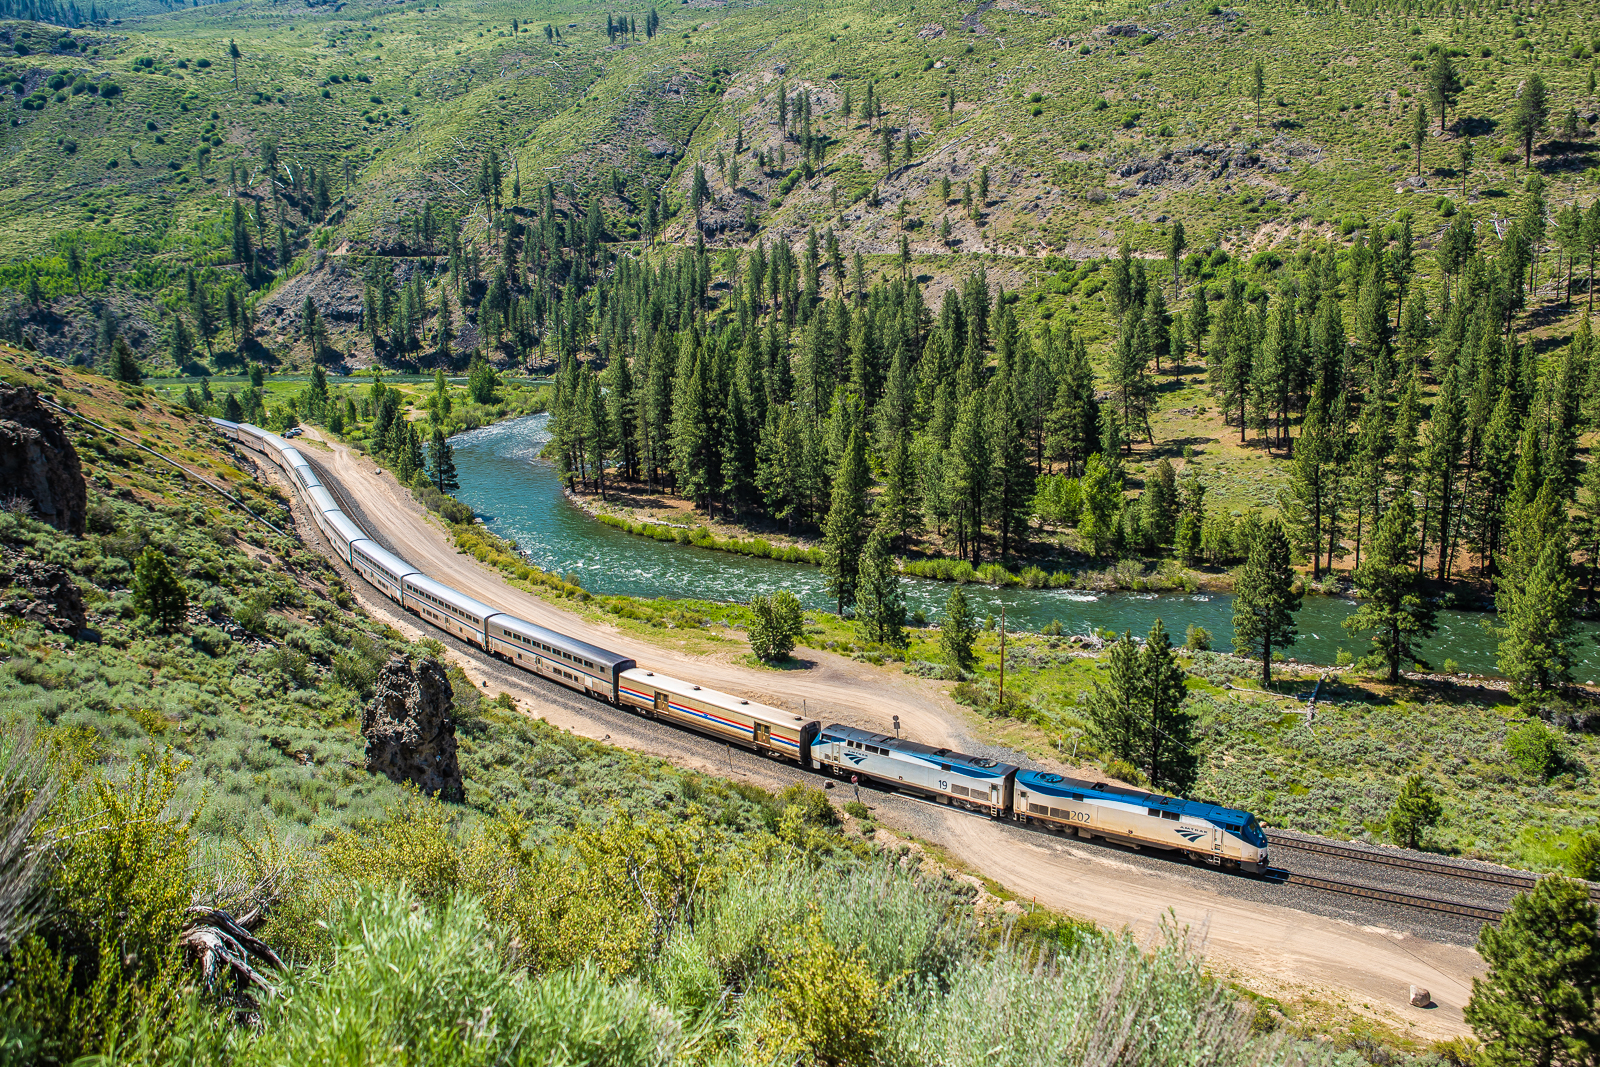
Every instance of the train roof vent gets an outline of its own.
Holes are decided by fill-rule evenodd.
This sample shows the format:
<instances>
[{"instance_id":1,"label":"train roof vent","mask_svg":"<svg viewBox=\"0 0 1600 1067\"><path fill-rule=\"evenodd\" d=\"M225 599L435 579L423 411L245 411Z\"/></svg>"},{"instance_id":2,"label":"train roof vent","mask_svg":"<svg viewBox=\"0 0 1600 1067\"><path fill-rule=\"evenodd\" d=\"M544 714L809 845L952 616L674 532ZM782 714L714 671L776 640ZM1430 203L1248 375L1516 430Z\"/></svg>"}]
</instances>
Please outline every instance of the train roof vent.
<instances>
[{"instance_id":1,"label":"train roof vent","mask_svg":"<svg viewBox=\"0 0 1600 1067\"><path fill-rule=\"evenodd\" d=\"M746 705L750 704L748 700L742 700L740 701L741 705Z\"/></svg>"},{"instance_id":2,"label":"train roof vent","mask_svg":"<svg viewBox=\"0 0 1600 1067\"><path fill-rule=\"evenodd\" d=\"M1093 788L1098 789L1104 789L1108 788L1107 783L1103 782L1097 782L1093 784Z\"/></svg>"},{"instance_id":3,"label":"train roof vent","mask_svg":"<svg viewBox=\"0 0 1600 1067\"><path fill-rule=\"evenodd\" d=\"M982 768L991 768L997 765L997 761L991 758L985 757L978 757L970 760L972 765Z\"/></svg>"}]
</instances>

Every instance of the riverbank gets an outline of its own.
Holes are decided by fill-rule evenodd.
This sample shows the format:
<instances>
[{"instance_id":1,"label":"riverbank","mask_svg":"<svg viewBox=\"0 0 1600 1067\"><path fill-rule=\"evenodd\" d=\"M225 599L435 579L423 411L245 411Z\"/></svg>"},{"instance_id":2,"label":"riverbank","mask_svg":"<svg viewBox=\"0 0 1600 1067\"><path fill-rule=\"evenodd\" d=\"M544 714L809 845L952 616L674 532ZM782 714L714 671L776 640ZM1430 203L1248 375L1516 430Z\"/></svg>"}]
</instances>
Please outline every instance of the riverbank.
<instances>
[{"instance_id":1,"label":"riverbank","mask_svg":"<svg viewBox=\"0 0 1600 1067\"><path fill-rule=\"evenodd\" d=\"M1256 812L1274 826L1370 841L1385 840L1386 815L1407 776L1422 773L1444 803L1444 817L1428 840L1432 849L1545 871L1561 869L1574 845L1600 821L1593 768L1600 767L1600 737L1574 730L1553 731L1556 760L1534 771L1524 765L1510 737L1527 723L1526 715L1490 682L1428 676L1386 686L1355 670L1285 664L1270 690L1258 684L1259 663L1211 650L1180 652L1202 765L1194 794ZM874 695L869 717L886 715L878 698L931 683L960 705L977 751L1000 745L1043 763L1106 768L1137 783L1138 775L1093 749L1085 702L1105 679L1104 649L1097 635L1007 632L1002 640L998 619L987 620L976 641L977 667L962 679L950 676L935 626L912 627L906 647L895 649L864 642L855 623L811 606L794 659L771 666L756 663L745 640L751 611L734 600L652 598L585 586L582 574L533 565L521 547L478 521L448 524L449 552L467 553L504 577L506 584L601 628L610 647L632 647L636 637L662 650L662 660L694 657L695 670L756 672L743 690L811 694L821 676L851 675L857 693ZM1170 618L1190 598L1122 597L1099 599L1147 606ZM931 729L928 705L902 702L895 709L913 731ZM616 540L614 528L570 518L614 535L596 554L641 542ZM552 478L545 505L561 508ZM791 578L809 568L775 568Z\"/></svg>"},{"instance_id":2,"label":"riverbank","mask_svg":"<svg viewBox=\"0 0 1600 1067\"><path fill-rule=\"evenodd\" d=\"M639 486L613 485L605 499L563 486L562 495L570 504L591 518L629 535L754 558L821 566L824 557L820 542L797 537L776 536L740 523L718 522L677 501ZM1008 588L1080 590L1085 592L1232 593L1233 572L1206 572L1184 567L1174 559L1125 559L1100 567L1043 567L1038 560L1009 566L994 560L975 567L968 561L945 557L903 556L897 558L902 574L927 580Z\"/></svg>"}]
</instances>

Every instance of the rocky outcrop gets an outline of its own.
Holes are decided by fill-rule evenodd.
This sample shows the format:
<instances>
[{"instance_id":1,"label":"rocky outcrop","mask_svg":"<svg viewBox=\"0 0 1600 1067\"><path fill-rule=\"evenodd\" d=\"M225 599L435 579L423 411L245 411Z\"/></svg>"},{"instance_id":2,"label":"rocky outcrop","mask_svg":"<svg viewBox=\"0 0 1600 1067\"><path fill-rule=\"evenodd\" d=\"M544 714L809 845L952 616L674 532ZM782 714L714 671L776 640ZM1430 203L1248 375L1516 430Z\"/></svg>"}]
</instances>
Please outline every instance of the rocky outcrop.
<instances>
[{"instance_id":1,"label":"rocky outcrop","mask_svg":"<svg viewBox=\"0 0 1600 1067\"><path fill-rule=\"evenodd\" d=\"M33 389L0 385L0 503L27 501L40 518L61 530L77 535L84 534L87 508L86 487L79 459L59 419L41 404Z\"/></svg>"},{"instance_id":2,"label":"rocky outcrop","mask_svg":"<svg viewBox=\"0 0 1600 1067\"><path fill-rule=\"evenodd\" d=\"M75 635L86 626L86 612L80 589L67 569L57 564L33 560L22 560L13 567L10 578L11 588L7 590L0 608L5 614L18 616L57 632Z\"/></svg>"},{"instance_id":3,"label":"rocky outcrop","mask_svg":"<svg viewBox=\"0 0 1600 1067\"><path fill-rule=\"evenodd\" d=\"M458 763L452 689L442 665L432 657L426 657L414 666L406 657L397 654L388 661L379 673L374 700L363 715L362 732L367 741L366 764L368 771L384 774L395 782L413 782L424 794L455 802L464 800L464 788Z\"/></svg>"}]
</instances>

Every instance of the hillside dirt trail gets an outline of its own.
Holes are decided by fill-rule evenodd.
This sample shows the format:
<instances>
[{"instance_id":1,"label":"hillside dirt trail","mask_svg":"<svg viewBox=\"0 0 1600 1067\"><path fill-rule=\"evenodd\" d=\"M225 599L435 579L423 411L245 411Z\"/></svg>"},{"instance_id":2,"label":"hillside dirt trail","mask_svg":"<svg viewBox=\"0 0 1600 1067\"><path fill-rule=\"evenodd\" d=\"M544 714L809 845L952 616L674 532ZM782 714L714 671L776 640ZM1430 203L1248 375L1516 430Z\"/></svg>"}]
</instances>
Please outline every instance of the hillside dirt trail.
<instances>
[{"instance_id":1,"label":"hillside dirt trail","mask_svg":"<svg viewBox=\"0 0 1600 1067\"><path fill-rule=\"evenodd\" d=\"M1213 971L1258 992L1292 1003L1336 1006L1424 1042L1471 1034L1461 1015L1474 978L1486 970L1474 951L1375 926L1364 926L1287 907L1233 898L1187 879L1180 864L1169 874L1130 866L1114 849L1072 842L933 805L907 802L879 815L888 825L914 833L1026 900L1152 941L1165 923L1186 927L1201 944ZM907 734L958 748L974 740L957 711L934 685L821 652L803 673L761 671L732 661L743 646L709 656L662 648L566 611L507 583L500 574L453 547L447 529L390 476L340 442L316 437L320 447L306 450L364 513L365 520L408 561L495 607L635 658L643 665L829 720L874 724L887 732L895 714ZM699 755L695 743L663 742L656 726L598 703L542 700L540 682L517 685L516 670L464 663L475 683L510 684L549 721L583 735L717 773L766 779L774 773ZM421 634L418 624L374 594L361 600L387 609L382 612ZM1425 1010L1408 1004L1410 984L1429 989L1436 1006Z\"/></svg>"}]
</instances>

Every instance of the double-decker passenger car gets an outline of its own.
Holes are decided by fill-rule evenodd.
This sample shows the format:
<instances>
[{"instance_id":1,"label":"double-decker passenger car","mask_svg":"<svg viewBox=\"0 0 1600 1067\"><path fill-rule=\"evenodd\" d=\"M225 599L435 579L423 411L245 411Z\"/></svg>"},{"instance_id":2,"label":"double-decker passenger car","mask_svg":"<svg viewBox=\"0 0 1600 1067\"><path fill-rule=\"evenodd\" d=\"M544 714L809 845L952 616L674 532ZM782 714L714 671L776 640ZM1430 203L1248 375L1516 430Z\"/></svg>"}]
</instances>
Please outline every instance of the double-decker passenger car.
<instances>
[{"instance_id":1,"label":"double-decker passenger car","mask_svg":"<svg viewBox=\"0 0 1600 1067\"><path fill-rule=\"evenodd\" d=\"M402 583L406 577L419 573L416 568L370 539L362 539L352 543L349 562L354 570L385 595L398 604L402 602Z\"/></svg>"},{"instance_id":2,"label":"double-decker passenger car","mask_svg":"<svg viewBox=\"0 0 1600 1067\"><path fill-rule=\"evenodd\" d=\"M831 724L820 732L812 750L813 767L832 771L836 775L857 774L953 803L985 811L996 818L1011 809L1013 780L1018 768L987 757L974 756L838 724Z\"/></svg>"},{"instance_id":3,"label":"double-decker passenger car","mask_svg":"<svg viewBox=\"0 0 1600 1067\"><path fill-rule=\"evenodd\" d=\"M810 754L819 723L788 711L639 668L622 671L619 686L619 703L639 709L650 717L671 721L761 751L781 755L809 767Z\"/></svg>"},{"instance_id":4,"label":"double-decker passenger car","mask_svg":"<svg viewBox=\"0 0 1600 1067\"><path fill-rule=\"evenodd\" d=\"M402 606L416 613L434 625L453 635L487 650L486 621L498 612L492 607L419 572L412 572L401 580Z\"/></svg>"},{"instance_id":5,"label":"double-decker passenger car","mask_svg":"<svg viewBox=\"0 0 1600 1067\"><path fill-rule=\"evenodd\" d=\"M1022 771L1016 775L1014 815L1020 821L1075 833L1086 839L1097 837L1119 843L1186 852L1191 858L1237 866L1252 873L1263 873L1268 866L1268 842L1254 816L1244 811L1100 782L1093 783L1048 772Z\"/></svg>"},{"instance_id":6,"label":"double-decker passenger car","mask_svg":"<svg viewBox=\"0 0 1600 1067\"><path fill-rule=\"evenodd\" d=\"M564 635L502 612L491 617L487 626L488 650L519 667L580 689L589 694L617 704L621 674L635 666L634 660Z\"/></svg>"}]
</instances>

